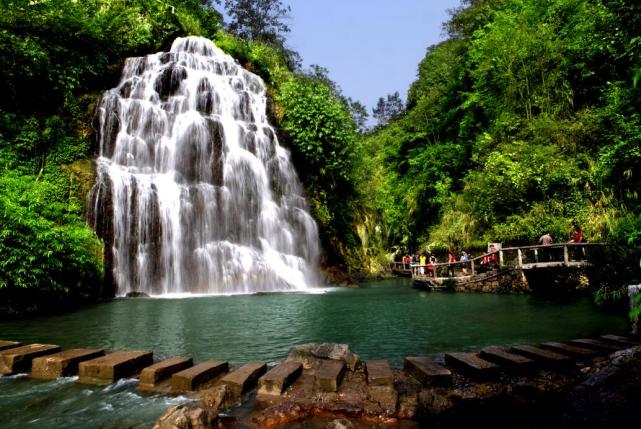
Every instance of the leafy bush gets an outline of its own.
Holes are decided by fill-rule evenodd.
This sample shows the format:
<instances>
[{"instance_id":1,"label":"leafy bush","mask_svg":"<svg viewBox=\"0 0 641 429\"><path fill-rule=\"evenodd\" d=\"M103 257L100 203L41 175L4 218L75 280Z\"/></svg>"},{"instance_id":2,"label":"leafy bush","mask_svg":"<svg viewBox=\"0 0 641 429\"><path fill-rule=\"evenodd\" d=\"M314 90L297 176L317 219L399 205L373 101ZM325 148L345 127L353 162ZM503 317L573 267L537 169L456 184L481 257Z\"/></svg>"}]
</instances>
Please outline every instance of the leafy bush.
<instances>
[{"instance_id":1,"label":"leafy bush","mask_svg":"<svg viewBox=\"0 0 641 429\"><path fill-rule=\"evenodd\" d=\"M292 149L295 163L308 193L314 216L320 224L322 237L329 251L335 253L329 256L335 261L343 258L357 247L357 239L354 234L354 203L355 191L353 185L354 159L359 150L356 125L345 101L337 96L331 87L321 80L305 75L296 75L281 84L276 100L282 109L281 125L287 140Z\"/></svg>"},{"instance_id":2,"label":"leafy bush","mask_svg":"<svg viewBox=\"0 0 641 429\"><path fill-rule=\"evenodd\" d=\"M101 244L93 232L79 217L80 206L66 185L66 179L62 174L45 181L37 181L31 176L23 176L12 172L0 176L0 295L3 299L2 309L4 313L21 313L27 309L56 311L54 304L64 306L98 297L102 278Z\"/></svg>"}]
</instances>

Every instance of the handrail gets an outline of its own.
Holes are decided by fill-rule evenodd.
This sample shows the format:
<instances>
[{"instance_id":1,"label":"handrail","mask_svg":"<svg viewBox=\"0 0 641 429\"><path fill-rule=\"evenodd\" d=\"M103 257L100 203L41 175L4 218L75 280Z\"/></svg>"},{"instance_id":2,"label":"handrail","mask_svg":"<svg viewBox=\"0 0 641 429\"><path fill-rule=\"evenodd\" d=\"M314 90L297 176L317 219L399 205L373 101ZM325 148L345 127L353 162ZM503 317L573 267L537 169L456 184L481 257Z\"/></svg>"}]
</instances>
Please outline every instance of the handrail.
<instances>
[{"instance_id":1,"label":"handrail","mask_svg":"<svg viewBox=\"0 0 641 429\"><path fill-rule=\"evenodd\" d=\"M566 243L555 243L547 245L535 245L515 247L508 247L499 249L498 251L519 250L525 250L543 248L543 249L558 248L568 246L576 247L591 246L609 246L609 243L580 243L568 242Z\"/></svg>"},{"instance_id":2,"label":"handrail","mask_svg":"<svg viewBox=\"0 0 641 429\"><path fill-rule=\"evenodd\" d=\"M411 263L410 268L413 274L417 274L418 269L426 268L433 273L439 268L446 267L453 269L453 267L462 266L464 270L469 267L473 276L475 274L478 261L482 261L488 257L498 257L498 261L493 261L493 265L497 265L503 267L510 264L505 263L504 252L518 251L516 266L521 267L529 265L523 261L525 251L533 250L538 264L538 255L537 250L564 249L562 261L551 261L568 264L570 261L569 248L602 247L609 245L606 243L577 243L569 242L567 243L556 243L548 245L537 245L503 248L471 258L467 261L461 261L423 264ZM487 265L482 262L481 265Z\"/></svg>"}]
</instances>

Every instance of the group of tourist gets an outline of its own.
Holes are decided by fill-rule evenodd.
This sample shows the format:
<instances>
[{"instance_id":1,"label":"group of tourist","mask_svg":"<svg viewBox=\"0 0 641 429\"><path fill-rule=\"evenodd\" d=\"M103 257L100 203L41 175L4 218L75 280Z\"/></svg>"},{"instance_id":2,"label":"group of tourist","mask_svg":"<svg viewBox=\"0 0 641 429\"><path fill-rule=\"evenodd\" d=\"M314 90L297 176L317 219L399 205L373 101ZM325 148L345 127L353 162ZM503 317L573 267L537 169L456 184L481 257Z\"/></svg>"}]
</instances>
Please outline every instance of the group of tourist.
<instances>
[{"instance_id":1,"label":"group of tourist","mask_svg":"<svg viewBox=\"0 0 641 429\"><path fill-rule=\"evenodd\" d=\"M581 243L585 242L585 238L579 226L575 224L571 227L569 243ZM554 242L551 234L547 229L542 236L538 239L538 244L543 245L552 245Z\"/></svg>"},{"instance_id":2,"label":"group of tourist","mask_svg":"<svg viewBox=\"0 0 641 429\"><path fill-rule=\"evenodd\" d=\"M435 266L438 262L436 255L428 252L423 252L419 254L411 254L407 253L403 255L400 252L395 255L394 261L404 264L404 270L416 269L420 275L428 275L437 276L435 270ZM470 262L473 257L465 250L463 248L457 256L454 250L448 250L447 255L447 264L448 276L455 277L455 266L460 266L462 275L467 275L470 267ZM485 272L498 269L500 263L499 259L499 250L495 244L490 244L487 253L483 255L480 261L474 268L477 273ZM585 241L584 235L578 225L574 224L570 233L570 243L581 243ZM553 245L554 241L550 232L546 230L542 236L538 239L538 244L545 245Z\"/></svg>"},{"instance_id":3,"label":"group of tourist","mask_svg":"<svg viewBox=\"0 0 641 429\"><path fill-rule=\"evenodd\" d=\"M436 276L434 269L435 264L439 262L436 255L432 253L422 252L423 253L413 255L407 254L403 255L396 253L395 262L403 263L406 269L416 268L419 274L424 275L431 275ZM451 278L455 276L454 270L456 265L461 267L463 275L467 275L472 256L462 248L458 257L453 250L449 250L447 254L448 274ZM490 245L489 253L482 258L480 270L486 270L495 268L498 264L498 255L497 250L494 245Z\"/></svg>"}]
</instances>

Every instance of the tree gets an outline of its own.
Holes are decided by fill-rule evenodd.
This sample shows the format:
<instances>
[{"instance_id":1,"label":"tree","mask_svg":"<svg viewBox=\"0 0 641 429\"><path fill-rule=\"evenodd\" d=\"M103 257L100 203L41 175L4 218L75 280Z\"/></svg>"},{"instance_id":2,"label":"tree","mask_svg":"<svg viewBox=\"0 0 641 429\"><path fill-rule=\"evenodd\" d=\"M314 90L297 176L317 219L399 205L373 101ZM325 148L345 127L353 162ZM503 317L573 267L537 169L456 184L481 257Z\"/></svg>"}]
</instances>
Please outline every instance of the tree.
<instances>
[{"instance_id":1,"label":"tree","mask_svg":"<svg viewBox=\"0 0 641 429\"><path fill-rule=\"evenodd\" d=\"M367 110L366 106L357 100L353 100L351 97L347 97L346 101L359 131L359 132L364 133L367 128L367 120L369 116Z\"/></svg>"},{"instance_id":2,"label":"tree","mask_svg":"<svg viewBox=\"0 0 641 429\"><path fill-rule=\"evenodd\" d=\"M383 125L389 122L393 118L403 112L404 104L397 90L394 94L388 94L386 98L380 97L376 106L373 110L373 117L377 120L379 125Z\"/></svg>"},{"instance_id":3,"label":"tree","mask_svg":"<svg viewBox=\"0 0 641 429\"><path fill-rule=\"evenodd\" d=\"M288 18L292 7L283 5L282 0L225 0L225 5L228 15L232 19L227 28L233 33L241 38L265 42L274 46L284 47L284 38L283 33L291 32L289 26L283 21Z\"/></svg>"},{"instance_id":4,"label":"tree","mask_svg":"<svg viewBox=\"0 0 641 429\"><path fill-rule=\"evenodd\" d=\"M323 83L328 86L336 97L343 100L350 111L359 132L362 133L366 131L366 123L369 116L367 112L367 108L360 102L344 95L340 86L333 81L329 76L329 70L325 67L316 64L312 64L309 69L303 73L303 74L309 78Z\"/></svg>"}]
</instances>

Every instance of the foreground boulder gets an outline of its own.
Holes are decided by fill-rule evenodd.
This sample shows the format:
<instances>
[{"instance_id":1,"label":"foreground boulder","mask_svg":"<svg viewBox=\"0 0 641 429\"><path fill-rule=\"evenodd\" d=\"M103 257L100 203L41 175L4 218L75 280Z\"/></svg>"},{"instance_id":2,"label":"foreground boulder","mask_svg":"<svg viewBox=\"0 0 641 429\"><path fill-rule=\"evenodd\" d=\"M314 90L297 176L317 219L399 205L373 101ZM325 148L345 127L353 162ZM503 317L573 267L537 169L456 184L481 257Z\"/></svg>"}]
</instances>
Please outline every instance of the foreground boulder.
<instances>
[{"instance_id":1,"label":"foreground boulder","mask_svg":"<svg viewBox=\"0 0 641 429\"><path fill-rule=\"evenodd\" d=\"M584 368L587 378L571 390L562 407L563 413L561 425L569 427L594 428L609 427L634 427L638 425L638 411L641 406L641 347L636 347L613 353L603 365L595 365Z\"/></svg>"},{"instance_id":2,"label":"foreground boulder","mask_svg":"<svg viewBox=\"0 0 641 429\"><path fill-rule=\"evenodd\" d=\"M214 409L201 406L197 404L188 404L171 407L166 410L164 414L157 420L152 429L208 429L221 427L219 425L218 413Z\"/></svg>"},{"instance_id":3,"label":"foreground boulder","mask_svg":"<svg viewBox=\"0 0 641 429\"><path fill-rule=\"evenodd\" d=\"M297 361L302 363L305 369L308 369L320 366L322 360L334 360L343 361L349 370L353 371L361 367L361 362L359 356L351 351L348 345L344 344L324 343L319 344L313 343L308 344L298 345L293 347L287 358L290 361Z\"/></svg>"}]
</instances>

